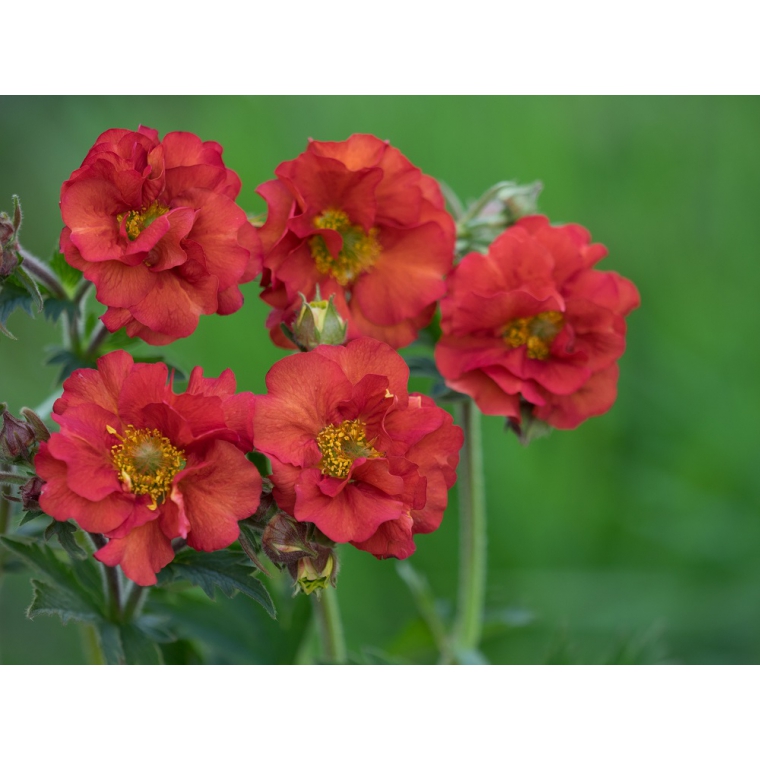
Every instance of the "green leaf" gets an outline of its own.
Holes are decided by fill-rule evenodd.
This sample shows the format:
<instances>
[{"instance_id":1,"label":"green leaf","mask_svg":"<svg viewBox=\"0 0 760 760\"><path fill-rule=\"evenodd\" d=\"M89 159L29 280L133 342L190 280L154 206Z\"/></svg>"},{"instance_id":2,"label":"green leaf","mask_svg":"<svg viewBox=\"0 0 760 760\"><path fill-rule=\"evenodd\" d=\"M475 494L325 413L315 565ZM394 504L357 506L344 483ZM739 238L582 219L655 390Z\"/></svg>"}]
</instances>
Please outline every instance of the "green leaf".
<instances>
[{"instance_id":1,"label":"green leaf","mask_svg":"<svg viewBox=\"0 0 760 760\"><path fill-rule=\"evenodd\" d=\"M68 264L64 256L60 251L56 251L52 256L49 262L50 269L57 275L64 288L70 291L79 283L83 276L82 272Z\"/></svg>"},{"instance_id":2,"label":"green leaf","mask_svg":"<svg viewBox=\"0 0 760 760\"><path fill-rule=\"evenodd\" d=\"M147 637L143 631L134 624L129 624L120 628L120 633L123 647L125 663L138 665L158 665L163 663L160 650L155 641Z\"/></svg>"},{"instance_id":3,"label":"green leaf","mask_svg":"<svg viewBox=\"0 0 760 760\"><path fill-rule=\"evenodd\" d=\"M227 550L210 553L198 552L188 548L177 554L172 562L158 576L160 585L182 579L200 587L211 599L215 598L216 589L219 588L226 596L231 597L238 591L248 596L261 605L272 618L276 618L276 612L270 596L263 584L258 579L251 575L252 567L243 563L246 558L244 553Z\"/></svg>"},{"instance_id":4,"label":"green leaf","mask_svg":"<svg viewBox=\"0 0 760 760\"><path fill-rule=\"evenodd\" d=\"M96 368L95 360L88 360L84 359L68 349L62 348L58 348L51 353L45 362L46 365L61 364L61 370L56 382L60 383L71 375L75 370L83 368Z\"/></svg>"},{"instance_id":5,"label":"green leaf","mask_svg":"<svg viewBox=\"0 0 760 760\"><path fill-rule=\"evenodd\" d=\"M78 310L77 306L73 301L66 299L61 299L50 296L45 301L43 310L45 317L55 324L64 312L70 317L77 314Z\"/></svg>"},{"instance_id":6,"label":"green leaf","mask_svg":"<svg viewBox=\"0 0 760 760\"><path fill-rule=\"evenodd\" d=\"M29 510L25 511L20 521L19 526L21 526L41 516L45 513L40 510Z\"/></svg>"},{"instance_id":7,"label":"green leaf","mask_svg":"<svg viewBox=\"0 0 760 760\"><path fill-rule=\"evenodd\" d=\"M47 546L31 541L17 538L1 537L0 541L35 570L41 572L52 584L77 595L88 608L95 610L99 615L103 615L105 608L105 600L98 570L93 560L75 562L73 566L65 563Z\"/></svg>"},{"instance_id":8,"label":"green leaf","mask_svg":"<svg viewBox=\"0 0 760 760\"><path fill-rule=\"evenodd\" d=\"M167 617L155 615L143 615L133 621L133 624L146 636L152 640L160 644L171 643L177 640L177 637L169 627L167 627L168 621Z\"/></svg>"},{"instance_id":9,"label":"green leaf","mask_svg":"<svg viewBox=\"0 0 760 760\"><path fill-rule=\"evenodd\" d=\"M27 290L36 306L36 310L38 313L43 310L44 302L37 283L20 265L14 273L21 285Z\"/></svg>"},{"instance_id":10,"label":"green leaf","mask_svg":"<svg viewBox=\"0 0 760 760\"><path fill-rule=\"evenodd\" d=\"M124 664L125 660L124 650L119 627L112 623L105 621L100 621L96 626L99 640L100 648L107 664L112 665Z\"/></svg>"},{"instance_id":11,"label":"green leaf","mask_svg":"<svg viewBox=\"0 0 760 760\"><path fill-rule=\"evenodd\" d=\"M64 625L71 619L83 622L96 622L102 619L100 611L83 597L69 588L51 584L37 579L32 579L31 583L34 592L32 602L27 611L27 615L31 620L39 614L59 615Z\"/></svg>"},{"instance_id":12,"label":"green leaf","mask_svg":"<svg viewBox=\"0 0 760 760\"><path fill-rule=\"evenodd\" d=\"M27 312L30 316L34 317L33 305L34 301L28 290L19 283L15 273L4 281L0 293L0 330L10 338L15 339L13 335L8 331L5 325L8 319L13 312L18 309L22 309Z\"/></svg>"},{"instance_id":13,"label":"green leaf","mask_svg":"<svg viewBox=\"0 0 760 760\"><path fill-rule=\"evenodd\" d=\"M68 521L61 521L53 520L47 527L44 532L44 537L47 542L54 536L57 537L59 543L71 558L77 560L85 559L88 555L77 543L75 537L77 530L76 526Z\"/></svg>"}]
</instances>

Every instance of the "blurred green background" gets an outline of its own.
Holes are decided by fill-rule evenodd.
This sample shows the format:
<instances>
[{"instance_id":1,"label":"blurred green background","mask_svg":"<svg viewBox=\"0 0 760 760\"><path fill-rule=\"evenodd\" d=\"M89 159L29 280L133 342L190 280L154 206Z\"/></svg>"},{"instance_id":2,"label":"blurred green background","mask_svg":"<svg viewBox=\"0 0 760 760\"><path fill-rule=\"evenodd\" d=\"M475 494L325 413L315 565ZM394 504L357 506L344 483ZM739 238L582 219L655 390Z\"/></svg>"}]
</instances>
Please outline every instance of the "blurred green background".
<instances>
[{"instance_id":1,"label":"blurred green background","mask_svg":"<svg viewBox=\"0 0 760 760\"><path fill-rule=\"evenodd\" d=\"M110 127L186 130L223 144L225 161L244 181L238 202L249 212L265 211L255 186L272 177L276 165L303 152L307 139L339 140L364 131L388 140L426 173L446 182L463 198L474 198L497 180L543 181L540 209L555 222L579 222L611 251L599 268L615 269L639 285L643 306L629 317L628 350L622 359L618 401L610 413L522 448L497 417L484 419L489 531L487 603L492 617L482 651L494 663L760 663L760 475L756 439L760 428L759 359L760 228L756 216L760 192L760 102L757 98L561 97L6 97L0 99L0 208L10 209L12 193L20 194L25 214L22 244L45 259L54 249L61 226L58 204L60 185L80 163L97 136ZM393 561L379 562L369 555L344 546L339 589L348 647L358 657L433 663L432 643ZM191 592L182 602L158 593L154 607L175 616L188 635L204 636L196 658L216 662L274 662L288 659L280 626L246 598L222 599L216 606ZM214 375L230 365L241 389L264 392L264 373L284 353L270 344L263 323L267 311L253 283L245 287L246 305L236 315L204 317L196 334L169 347L167 356L187 368L198 364ZM31 592L27 574L6 574L0 590L0 663L86 663L86 639L75 623L61 627L58 618L24 619ZM0 337L0 396L13 410L41 403L55 388L55 368L42 366L42 348L57 341L57 327L18 313L8 323L18 342ZM426 575L445 616L455 598L458 520L455 493L440 531L418 539L412 566ZM283 626L306 612L303 598L283 608Z\"/></svg>"}]
</instances>

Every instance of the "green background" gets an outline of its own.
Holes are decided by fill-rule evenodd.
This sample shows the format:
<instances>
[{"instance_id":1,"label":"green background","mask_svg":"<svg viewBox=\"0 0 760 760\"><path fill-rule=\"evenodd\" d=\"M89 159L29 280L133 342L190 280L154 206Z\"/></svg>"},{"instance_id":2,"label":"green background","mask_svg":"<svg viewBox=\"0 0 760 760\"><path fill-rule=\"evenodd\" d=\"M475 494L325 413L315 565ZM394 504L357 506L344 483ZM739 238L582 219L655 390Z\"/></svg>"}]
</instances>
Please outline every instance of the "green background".
<instances>
[{"instance_id":1,"label":"green background","mask_svg":"<svg viewBox=\"0 0 760 760\"><path fill-rule=\"evenodd\" d=\"M629 317L628 350L622 359L618 401L608 414L522 448L498 418L484 418L489 536L487 603L493 617L482 651L497 663L601 662L752 663L760 662L760 565L758 352L760 107L758 98L380 97L8 97L0 99L0 207L9 209L12 193L20 194L25 211L22 244L45 259L53 252L61 226L58 204L60 188L101 132L113 127L190 131L224 145L224 160L244 181L238 201L249 212L265 211L255 186L272 177L276 165L303 152L307 139L340 140L360 131L386 138L423 171L449 184L462 198L474 198L497 180L543 181L540 209L554 221L582 223L611 253L599 266L619 271L639 286L643 306ZM345 546L338 587L349 649L359 658L381 650L397 661L434 662L429 636L392 561L379 562L369 555ZM285 353L270 344L263 323L267 312L254 283L245 286L246 304L236 315L204 317L195 334L170 346L166 356L189 369L198 363L211 375L231 366L241 389L263 392L266 369ZM206 636L199 655L214 662L272 662L285 659L279 627L247 599L222 600L214 607L191 593L180 606L167 596L161 602L190 633ZM0 590L0 661L4 663L86 662L84 639L76 623L63 627L56 618L24 619L31 594L27 575L7 573ZM8 323L18 342L0 337L0 396L16 413L21 405L38 406L55 388L55 368L42 366L42 347L57 341L57 327L16 313ZM439 532L419 537L412 565L426 575L445 615L450 612L456 589L458 507L455 494Z\"/></svg>"}]
</instances>

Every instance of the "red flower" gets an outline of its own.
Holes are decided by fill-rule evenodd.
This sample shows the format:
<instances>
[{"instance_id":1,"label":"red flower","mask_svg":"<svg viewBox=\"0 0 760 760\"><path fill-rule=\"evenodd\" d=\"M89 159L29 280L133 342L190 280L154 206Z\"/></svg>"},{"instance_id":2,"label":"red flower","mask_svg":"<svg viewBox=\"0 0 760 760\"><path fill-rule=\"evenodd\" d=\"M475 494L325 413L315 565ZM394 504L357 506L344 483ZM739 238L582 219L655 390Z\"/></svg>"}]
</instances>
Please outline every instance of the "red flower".
<instances>
[{"instance_id":1,"label":"red flower","mask_svg":"<svg viewBox=\"0 0 760 760\"><path fill-rule=\"evenodd\" d=\"M156 583L156 573L173 559L172 539L182 537L195 549L212 552L228 546L238 538L238 522L256 512L261 492L261 479L256 468L244 455L252 449L252 425L253 393L235 393L235 378L229 369L217 379L204 379L199 366L192 371L186 393L176 394L167 383L168 370L164 364L137 364L122 350L98 359L98 370L78 369L64 384L64 395L55 403L52 417L62 429L42 445L34 461L39 475L46 481L38 501L43 511L59 520L74 519L86 531L105 534L111 541L94 555L108 566L121 565L125 574L141 586Z\"/></svg>"},{"instance_id":2,"label":"red flower","mask_svg":"<svg viewBox=\"0 0 760 760\"><path fill-rule=\"evenodd\" d=\"M590 234L578 225L551 227L544 216L525 217L494 240L487 255L468 253L448 279L448 293L441 303L443 336L436 348L436 362L449 387L471 396L484 413L505 416L521 422L520 399L532 406L532 415L558 428L574 428L588 417L606 412L615 400L618 371L616 360L624 353L626 325L623 318L640 303L638 291L630 281L613 272L599 272L591 267L608 253L602 244L590 244Z\"/></svg>"},{"instance_id":3,"label":"red flower","mask_svg":"<svg viewBox=\"0 0 760 760\"><path fill-rule=\"evenodd\" d=\"M300 306L299 292L312 301L318 284L324 300L335 294L335 304L342 317L349 322L348 339L369 335L397 348L409 344L432 317L436 302L445 292L443 279L452 266L456 231L436 181L412 165L397 149L371 135L354 135L344 142L310 142L306 151L295 160L282 163L275 172L278 179L262 184L257 191L268 201L268 220L261 230L264 253L263 299L274 307L267 321L274 342L284 347L291 346L279 328L281 322L291 323Z\"/></svg>"},{"instance_id":4,"label":"red flower","mask_svg":"<svg viewBox=\"0 0 760 760\"><path fill-rule=\"evenodd\" d=\"M409 370L399 355L385 344L367 337L342 346L320 346L312 352L289 356L276 363L266 376L268 395L256 397L254 420L256 449L269 456L272 466L273 495L279 507L300 521L312 522L334 542L347 542L378 557L407 558L414 550L413 534L431 532L439 526L447 503L447 491L456 480L455 470L463 440L462 430L452 424L451 416L422 394L407 394Z\"/></svg>"},{"instance_id":5,"label":"red flower","mask_svg":"<svg viewBox=\"0 0 760 760\"><path fill-rule=\"evenodd\" d=\"M61 187L61 210L65 226L59 243L67 261L96 285L98 300L109 307L101 319L111 332L125 326L130 336L137 336L156 346L190 335L196 329L200 314L229 314L238 310L244 301L237 285L252 280L261 270L261 246L257 233L234 200L242 187L238 176L223 165L220 144L202 141L190 132L171 132L160 142L156 131L142 126L135 132L122 129L107 130L100 136L82 164Z\"/></svg>"}]
</instances>

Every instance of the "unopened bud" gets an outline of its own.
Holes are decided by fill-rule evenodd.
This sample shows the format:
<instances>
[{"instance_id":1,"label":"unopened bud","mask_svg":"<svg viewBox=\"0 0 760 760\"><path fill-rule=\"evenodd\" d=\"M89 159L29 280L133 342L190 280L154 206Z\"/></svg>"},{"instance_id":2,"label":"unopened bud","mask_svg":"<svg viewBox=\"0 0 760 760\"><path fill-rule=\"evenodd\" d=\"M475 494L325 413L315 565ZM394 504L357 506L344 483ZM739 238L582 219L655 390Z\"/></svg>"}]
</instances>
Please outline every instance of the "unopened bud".
<instances>
[{"instance_id":1,"label":"unopened bud","mask_svg":"<svg viewBox=\"0 0 760 760\"><path fill-rule=\"evenodd\" d=\"M296 562L303 557L316 556L316 551L308 545L308 524L298 522L283 512L278 512L268 523L262 535L262 547L267 556L275 563L288 565Z\"/></svg>"},{"instance_id":2,"label":"unopened bud","mask_svg":"<svg viewBox=\"0 0 760 760\"><path fill-rule=\"evenodd\" d=\"M2 413L3 427L0 433L0 454L10 460L22 459L31 460L31 448L36 442L35 430L27 423L17 419L6 410Z\"/></svg>"},{"instance_id":3,"label":"unopened bud","mask_svg":"<svg viewBox=\"0 0 760 760\"><path fill-rule=\"evenodd\" d=\"M41 419L34 411L26 407L22 407L21 412L24 417L33 430L38 441L47 441L50 437L50 432Z\"/></svg>"},{"instance_id":4,"label":"unopened bud","mask_svg":"<svg viewBox=\"0 0 760 760\"><path fill-rule=\"evenodd\" d=\"M13 223L7 213L3 212L0 212L0 245L4 248L10 243L16 231Z\"/></svg>"},{"instance_id":5,"label":"unopened bud","mask_svg":"<svg viewBox=\"0 0 760 760\"><path fill-rule=\"evenodd\" d=\"M317 289L316 300L308 302L301 293L302 307L295 321L290 329L284 330L286 334L302 351L312 350L320 345L341 345L346 342L347 322L341 318L334 304L334 294L327 300L321 299Z\"/></svg>"},{"instance_id":6,"label":"unopened bud","mask_svg":"<svg viewBox=\"0 0 760 760\"><path fill-rule=\"evenodd\" d=\"M296 565L289 568L296 582L298 589L308 595L314 592L318 592L330 585L335 586L337 573L337 563L334 551L327 547L323 547L316 558L306 557L300 559Z\"/></svg>"},{"instance_id":7,"label":"unopened bud","mask_svg":"<svg viewBox=\"0 0 760 760\"><path fill-rule=\"evenodd\" d=\"M33 476L27 483L20 487L19 491L22 501L23 509L28 511L39 510L39 498L44 482L39 476Z\"/></svg>"}]
</instances>

